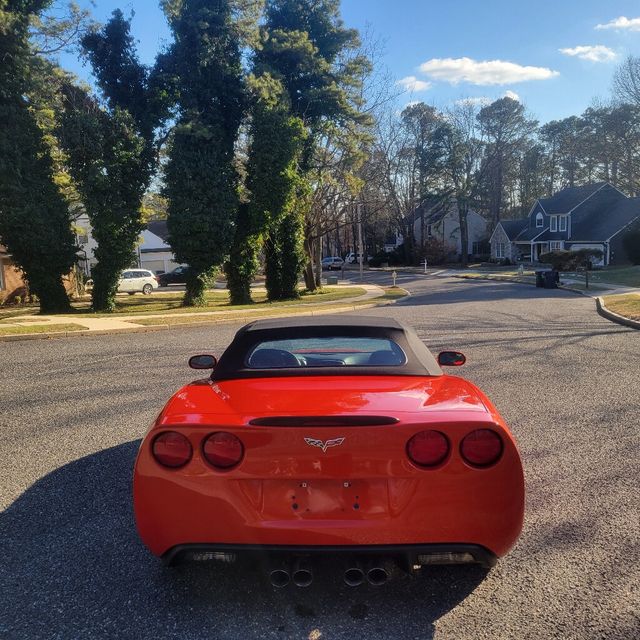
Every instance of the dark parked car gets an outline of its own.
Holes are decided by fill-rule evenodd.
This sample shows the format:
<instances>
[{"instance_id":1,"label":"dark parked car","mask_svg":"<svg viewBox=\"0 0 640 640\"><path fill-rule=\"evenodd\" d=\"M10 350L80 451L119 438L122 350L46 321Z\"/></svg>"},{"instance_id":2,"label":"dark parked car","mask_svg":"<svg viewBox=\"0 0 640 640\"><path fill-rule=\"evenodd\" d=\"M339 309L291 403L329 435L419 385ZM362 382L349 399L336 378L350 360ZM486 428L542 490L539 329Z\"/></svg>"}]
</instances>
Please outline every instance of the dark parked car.
<instances>
[{"instance_id":1,"label":"dark parked car","mask_svg":"<svg viewBox=\"0 0 640 640\"><path fill-rule=\"evenodd\" d=\"M170 272L161 274L156 277L160 286L167 286L173 284L185 284L186 280L189 270L189 266L179 266Z\"/></svg>"}]
</instances>

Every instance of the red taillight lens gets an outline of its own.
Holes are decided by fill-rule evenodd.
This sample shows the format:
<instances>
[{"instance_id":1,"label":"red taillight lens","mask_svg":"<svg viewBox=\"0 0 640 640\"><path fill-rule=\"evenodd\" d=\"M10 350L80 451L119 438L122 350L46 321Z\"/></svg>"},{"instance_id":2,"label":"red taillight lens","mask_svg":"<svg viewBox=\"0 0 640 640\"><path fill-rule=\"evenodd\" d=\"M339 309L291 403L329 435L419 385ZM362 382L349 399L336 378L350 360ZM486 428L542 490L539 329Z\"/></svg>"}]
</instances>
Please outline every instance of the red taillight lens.
<instances>
[{"instance_id":1,"label":"red taillight lens","mask_svg":"<svg viewBox=\"0 0 640 640\"><path fill-rule=\"evenodd\" d=\"M427 430L416 434L407 442L407 453L409 457L415 464L425 467L433 467L438 465L445 460L449 452L449 442L445 435L438 431L432 430Z\"/></svg>"},{"instance_id":2,"label":"red taillight lens","mask_svg":"<svg viewBox=\"0 0 640 640\"><path fill-rule=\"evenodd\" d=\"M218 432L209 436L203 443L203 454L207 461L216 468L224 469L228 469L237 465L242 459L244 451L243 445L239 438L232 434L227 432Z\"/></svg>"},{"instance_id":3,"label":"red taillight lens","mask_svg":"<svg viewBox=\"0 0 640 640\"><path fill-rule=\"evenodd\" d=\"M472 466L483 467L491 466L496 463L502 454L503 448L503 443L499 435L494 431L487 429L479 429L468 434L462 441L460 447L460 452L464 460Z\"/></svg>"},{"instance_id":4,"label":"red taillight lens","mask_svg":"<svg viewBox=\"0 0 640 640\"><path fill-rule=\"evenodd\" d=\"M190 442L187 437L180 433L169 431L161 434L154 439L152 446L152 453L157 462L164 466L172 468L178 468L183 466L188 463L192 456L192 447Z\"/></svg>"}]
</instances>

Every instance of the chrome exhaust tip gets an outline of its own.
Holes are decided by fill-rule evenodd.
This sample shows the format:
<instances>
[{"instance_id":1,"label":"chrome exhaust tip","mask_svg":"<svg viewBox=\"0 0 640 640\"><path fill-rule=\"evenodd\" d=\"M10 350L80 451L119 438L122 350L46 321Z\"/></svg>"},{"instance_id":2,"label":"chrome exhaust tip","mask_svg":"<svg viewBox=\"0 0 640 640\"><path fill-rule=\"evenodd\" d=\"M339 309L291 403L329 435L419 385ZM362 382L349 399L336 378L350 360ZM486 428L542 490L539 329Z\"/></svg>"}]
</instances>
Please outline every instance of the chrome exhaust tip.
<instances>
[{"instance_id":1,"label":"chrome exhaust tip","mask_svg":"<svg viewBox=\"0 0 640 640\"><path fill-rule=\"evenodd\" d=\"M309 587L313 581L313 573L311 567L301 560L297 560L294 565L294 568L292 574L292 580L295 585L302 588Z\"/></svg>"},{"instance_id":2,"label":"chrome exhaust tip","mask_svg":"<svg viewBox=\"0 0 640 640\"><path fill-rule=\"evenodd\" d=\"M290 575L288 571L284 568L279 567L271 570L269 574L270 581L273 587L278 588L284 588L289 584L290 580Z\"/></svg>"},{"instance_id":3,"label":"chrome exhaust tip","mask_svg":"<svg viewBox=\"0 0 640 640\"><path fill-rule=\"evenodd\" d=\"M349 566L345 569L343 578L345 583L349 586L353 587L360 586L365 580L365 573L363 567L359 563L355 563Z\"/></svg>"},{"instance_id":4,"label":"chrome exhaust tip","mask_svg":"<svg viewBox=\"0 0 640 640\"><path fill-rule=\"evenodd\" d=\"M373 586L380 586L386 583L389 578L389 571L383 566L376 565L372 565L368 568L367 575L367 581Z\"/></svg>"}]
</instances>

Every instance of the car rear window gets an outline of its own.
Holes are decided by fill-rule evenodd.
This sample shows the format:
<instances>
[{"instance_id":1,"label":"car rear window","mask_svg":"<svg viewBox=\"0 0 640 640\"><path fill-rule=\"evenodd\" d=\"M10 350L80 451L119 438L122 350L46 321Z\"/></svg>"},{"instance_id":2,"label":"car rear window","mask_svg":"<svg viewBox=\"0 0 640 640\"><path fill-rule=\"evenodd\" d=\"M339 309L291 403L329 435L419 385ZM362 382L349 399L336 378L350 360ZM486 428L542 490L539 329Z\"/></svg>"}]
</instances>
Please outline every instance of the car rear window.
<instances>
[{"instance_id":1,"label":"car rear window","mask_svg":"<svg viewBox=\"0 0 640 640\"><path fill-rule=\"evenodd\" d=\"M245 360L245 367L252 369L310 368L317 367L377 367L400 366L406 364L407 358L400 346L391 340L383 338L335 337L337 336L265 341L254 346Z\"/></svg>"}]
</instances>

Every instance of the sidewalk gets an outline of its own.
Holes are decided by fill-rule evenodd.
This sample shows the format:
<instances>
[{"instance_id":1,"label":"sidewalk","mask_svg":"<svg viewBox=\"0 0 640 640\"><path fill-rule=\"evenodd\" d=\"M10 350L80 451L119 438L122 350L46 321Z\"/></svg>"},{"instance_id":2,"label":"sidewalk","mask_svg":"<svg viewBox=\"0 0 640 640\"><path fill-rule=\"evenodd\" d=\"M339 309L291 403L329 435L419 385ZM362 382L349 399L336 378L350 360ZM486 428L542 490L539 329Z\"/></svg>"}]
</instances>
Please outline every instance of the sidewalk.
<instances>
[{"instance_id":1,"label":"sidewalk","mask_svg":"<svg viewBox=\"0 0 640 640\"><path fill-rule=\"evenodd\" d=\"M397 300L375 301L385 295L385 290L377 285L357 284L367 293L355 297L332 301L301 304L297 305L293 304L270 308L264 305L236 310L160 313L121 315L102 317L93 317L81 314L67 315L24 315L2 322L1 328L19 327L26 330L31 326L51 325L51 331L23 332L19 334L0 335L0 341L31 339L78 335L153 331L171 328L175 326L197 326L228 321L248 322L263 317L284 317L296 315L318 315L370 308L376 306L393 303ZM65 330L55 330L63 325Z\"/></svg>"}]
</instances>

